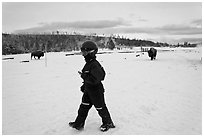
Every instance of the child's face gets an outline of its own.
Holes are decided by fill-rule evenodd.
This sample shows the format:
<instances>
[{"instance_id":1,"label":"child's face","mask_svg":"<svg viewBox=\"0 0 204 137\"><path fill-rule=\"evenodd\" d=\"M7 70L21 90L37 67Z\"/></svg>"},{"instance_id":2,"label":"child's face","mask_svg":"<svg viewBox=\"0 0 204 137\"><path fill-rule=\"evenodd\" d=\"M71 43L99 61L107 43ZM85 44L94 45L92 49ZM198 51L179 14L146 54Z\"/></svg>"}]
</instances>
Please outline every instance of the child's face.
<instances>
[{"instance_id":1,"label":"child's face","mask_svg":"<svg viewBox=\"0 0 204 137\"><path fill-rule=\"evenodd\" d=\"M90 53L87 51L82 51L81 54L82 52L82 56L86 56Z\"/></svg>"}]
</instances>

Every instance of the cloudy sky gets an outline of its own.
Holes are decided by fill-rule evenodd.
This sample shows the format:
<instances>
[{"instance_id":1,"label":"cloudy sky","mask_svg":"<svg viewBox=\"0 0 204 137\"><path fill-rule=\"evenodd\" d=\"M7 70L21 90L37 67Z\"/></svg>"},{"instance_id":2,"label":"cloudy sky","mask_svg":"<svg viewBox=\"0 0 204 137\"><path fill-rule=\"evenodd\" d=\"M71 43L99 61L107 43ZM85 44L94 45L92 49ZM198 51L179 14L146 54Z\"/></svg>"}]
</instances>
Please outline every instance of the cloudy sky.
<instances>
[{"instance_id":1,"label":"cloudy sky","mask_svg":"<svg viewBox=\"0 0 204 137\"><path fill-rule=\"evenodd\" d=\"M160 42L175 43L187 41L190 42L202 42L202 2L167 2L163 3L155 2L151 3L151 2L98 2L94 3L86 2L78 2L74 3L68 2L37 2L33 3L29 2L28 3L18 2L2 2L2 31L9 33L40 33L56 31L72 33L73 31L85 34L95 33L99 35L105 34L106 35L116 34L124 37L149 40L156 42Z\"/></svg>"}]
</instances>

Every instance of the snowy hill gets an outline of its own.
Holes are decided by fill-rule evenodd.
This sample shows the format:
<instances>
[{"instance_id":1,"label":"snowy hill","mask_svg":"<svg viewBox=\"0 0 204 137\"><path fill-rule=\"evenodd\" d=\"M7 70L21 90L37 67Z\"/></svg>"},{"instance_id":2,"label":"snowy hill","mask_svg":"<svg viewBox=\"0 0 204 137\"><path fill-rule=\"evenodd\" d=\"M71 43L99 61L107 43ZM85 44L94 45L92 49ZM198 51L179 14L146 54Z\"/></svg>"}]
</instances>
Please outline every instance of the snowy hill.
<instances>
[{"instance_id":1,"label":"snowy hill","mask_svg":"<svg viewBox=\"0 0 204 137\"><path fill-rule=\"evenodd\" d=\"M107 75L104 82L106 103L109 109L116 128L104 133L98 131L101 124L101 120L94 107L91 109L86 122L85 129L81 132L76 131L68 126L68 122L74 120L77 114L77 111L81 101L82 94L79 89L82 83L82 81L77 72L82 69L85 62L82 56L78 55L70 56L65 56L67 53L47 53L47 67L45 67L45 56L39 60L30 60L30 54L11 55L3 56L1 58L13 58L15 59L2 60L2 131L3 135L72 135L162 135L160 134L168 135L193 134L197 135L202 133L202 64L201 59L202 55L201 48L187 49L178 48L171 51L165 50L158 50L158 55L156 61L151 61L147 54L137 53L141 56L136 57L136 53L122 53L114 52L111 54L98 54L96 59L104 66Z\"/></svg>"}]
</instances>

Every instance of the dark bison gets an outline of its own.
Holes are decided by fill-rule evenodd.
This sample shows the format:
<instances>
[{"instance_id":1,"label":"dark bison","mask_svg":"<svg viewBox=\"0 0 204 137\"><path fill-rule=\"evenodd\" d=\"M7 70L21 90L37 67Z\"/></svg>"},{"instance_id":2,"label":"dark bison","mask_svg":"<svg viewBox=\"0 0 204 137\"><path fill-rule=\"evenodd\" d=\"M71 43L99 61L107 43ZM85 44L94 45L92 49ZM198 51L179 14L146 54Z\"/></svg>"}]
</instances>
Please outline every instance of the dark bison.
<instances>
[{"instance_id":1,"label":"dark bison","mask_svg":"<svg viewBox=\"0 0 204 137\"><path fill-rule=\"evenodd\" d=\"M152 59L150 60L156 59L157 51L155 48L150 48L150 50L148 50L148 56Z\"/></svg>"},{"instance_id":2,"label":"dark bison","mask_svg":"<svg viewBox=\"0 0 204 137\"><path fill-rule=\"evenodd\" d=\"M36 52L32 52L31 55L31 61L32 59L33 55L36 60L35 56L36 58L37 56L39 60L41 56L42 58L44 56L44 52L40 51L34 51Z\"/></svg>"}]
</instances>

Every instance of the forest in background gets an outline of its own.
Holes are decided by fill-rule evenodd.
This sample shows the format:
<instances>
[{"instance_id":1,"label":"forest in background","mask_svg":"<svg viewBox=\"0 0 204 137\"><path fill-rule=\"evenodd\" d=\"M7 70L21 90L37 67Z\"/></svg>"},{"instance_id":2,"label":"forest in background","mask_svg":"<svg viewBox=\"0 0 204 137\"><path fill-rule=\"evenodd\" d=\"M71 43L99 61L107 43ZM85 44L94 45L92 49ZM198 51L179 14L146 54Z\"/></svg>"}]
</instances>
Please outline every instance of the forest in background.
<instances>
[{"instance_id":1,"label":"forest in background","mask_svg":"<svg viewBox=\"0 0 204 137\"><path fill-rule=\"evenodd\" d=\"M167 43L155 42L145 40L133 39L110 36L112 37L105 37L94 35L85 35L75 34L77 35L71 34L19 34L10 34L2 33L2 53L3 55L14 54L19 54L28 53L39 50L44 51L45 51L45 47L47 52L60 52L65 51L63 52L71 51L76 50L74 51L80 50L81 45L84 41L89 40L96 42L99 48L107 48L112 50L115 48L119 49L123 48L144 47L154 46L155 47L196 47L196 44L191 44L187 42L185 42L182 44L172 45Z\"/></svg>"}]
</instances>

